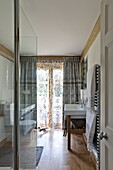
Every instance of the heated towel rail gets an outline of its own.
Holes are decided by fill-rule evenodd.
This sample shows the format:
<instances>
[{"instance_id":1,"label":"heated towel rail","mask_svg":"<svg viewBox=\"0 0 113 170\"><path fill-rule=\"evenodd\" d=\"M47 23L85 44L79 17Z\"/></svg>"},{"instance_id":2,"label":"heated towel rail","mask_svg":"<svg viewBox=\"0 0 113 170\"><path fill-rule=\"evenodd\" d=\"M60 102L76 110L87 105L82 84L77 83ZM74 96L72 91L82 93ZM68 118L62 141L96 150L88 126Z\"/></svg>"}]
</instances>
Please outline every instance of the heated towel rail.
<instances>
[{"instance_id":1,"label":"heated towel rail","mask_svg":"<svg viewBox=\"0 0 113 170\"><path fill-rule=\"evenodd\" d=\"M100 169L100 141L98 137L98 135L100 132L100 66L98 65L96 65L95 73L96 85L95 95L94 106L94 110L97 112L96 117L96 126L94 138L94 142L92 143L94 143L94 147L93 152L96 158L98 169Z\"/></svg>"}]
</instances>

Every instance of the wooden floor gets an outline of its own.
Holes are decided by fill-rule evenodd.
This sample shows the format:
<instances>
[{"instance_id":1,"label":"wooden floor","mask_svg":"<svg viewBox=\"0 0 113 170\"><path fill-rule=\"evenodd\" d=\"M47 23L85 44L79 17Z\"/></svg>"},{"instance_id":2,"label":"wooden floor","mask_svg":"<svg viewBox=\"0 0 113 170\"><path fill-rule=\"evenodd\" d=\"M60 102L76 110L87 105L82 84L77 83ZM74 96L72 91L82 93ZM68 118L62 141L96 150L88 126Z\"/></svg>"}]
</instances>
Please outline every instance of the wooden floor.
<instances>
[{"instance_id":1,"label":"wooden floor","mask_svg":"<svg viewBox=\"0 0 113 170\"><path fill-rule=\"evenodd\" d=\"M72 150L70 151L67 150L67 137L63 137L63 131L61 130L53 130L46 132L42 132L38 134L38 138L37 143L38 146L44 146L44 149L42 154L41 159L38 166L38 170L95 170L94 164L93 164L89 153L86 148L82 135L73 135L72 138L72 142L71 147L72 145Z\"/></svg>"}]
</instances>

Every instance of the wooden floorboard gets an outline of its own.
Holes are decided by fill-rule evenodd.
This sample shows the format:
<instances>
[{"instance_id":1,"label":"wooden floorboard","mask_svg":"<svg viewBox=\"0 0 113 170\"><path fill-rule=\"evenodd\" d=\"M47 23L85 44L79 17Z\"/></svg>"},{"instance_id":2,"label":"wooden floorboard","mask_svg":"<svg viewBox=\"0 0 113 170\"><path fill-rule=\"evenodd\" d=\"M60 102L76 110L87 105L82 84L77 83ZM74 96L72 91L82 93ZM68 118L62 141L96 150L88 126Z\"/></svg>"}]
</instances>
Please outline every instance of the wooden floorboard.
<instances>
[{"instance_id":1,"label":"wooden floorboard","mask_svg":"<svg viewBox=\"0 0 113 170\"><path fill-rule=\"evenodd\" d=\"M63 131L61 130L47 130L44 132L38 132L38 130L36 130L32 132L32 139L30 143L26 143L23 145L28 146L36 146L36 136L38 136L37 139L37 146L44 146L44 147L40 161L38 167L37 166L36 170L96 170L94 163L92 160L91 154L87 151L86 145L84 140L83 135L79 134L76 135L74 134L71 135L72 139L71 140L71 149L73 150L68 151L67 146L67 135L65 138L63 135ZM10 145L11 147L11 143L9 142L7 143L8 147Z\"/></svg>"},{"instance_id":2,"label":"wooden floorboard","mask_svg":"<svg viewBox=\"0 0 113 170\"><path fill-rule=\"evenodd\" d=\"M95 167L90 156L89 152L88 152L84 142L83 136L81 135L77 135L73 134L72 136L71 145L72 150L70 151L67 150L67 137L64 137L63 135L63 131L61 130L52 130L50 131L38 133L37 145L40 146L44 146L44 149L42 154L41 159L38 166L38 170L95 170Z\"/></svg>"}]
</instances>

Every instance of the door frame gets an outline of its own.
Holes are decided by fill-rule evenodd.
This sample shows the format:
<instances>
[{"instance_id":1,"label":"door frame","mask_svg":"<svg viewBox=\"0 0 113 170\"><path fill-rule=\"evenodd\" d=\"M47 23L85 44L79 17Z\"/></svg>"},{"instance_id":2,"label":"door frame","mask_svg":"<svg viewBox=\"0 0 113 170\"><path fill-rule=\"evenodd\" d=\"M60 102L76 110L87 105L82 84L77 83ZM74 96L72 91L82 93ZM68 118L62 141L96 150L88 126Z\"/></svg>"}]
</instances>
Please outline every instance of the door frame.
<instances>
[{"instance_id":1,"label":"door frame","mask_svg":"<svg viewBox=\"0 0 113 170\"><path fill-rule=\"evenodd\" d=\"M108 99L107 101L108 93L105 92L109 89L108 86L108 82L106 78L108 78L107 73L109 72L107 71L109 67L109 71L110 69L109 73L111 73L110 66L106 65L109 64L105 61L108 61L107 58L108 57L110 53L108 55L108 50L111 44L113 45L113 27L109 28L108 21L108 17L111 17L111 9L107 9L112 6L110 6L111 1L113 5L113 0L101 0L101 117L100 128L101 132L105 132L108 138L102 137L102 139L100 143L100 169L103 170L107 170L109 166L108 164L110 163L108 162L109 156L109 152L111 153L113 150L112 143L110 142L113 142L113 131L112 126L110 130L110 124L108 120L108 114L107 114L108 109L107 105ZM109 23L113 24L110 19L109 22ZM109 12L108 14L108 10L110 10ZM111 167L111 162L110 165ZM110 106L109 108L111 108Z\"/></svg>"}]
</instances>

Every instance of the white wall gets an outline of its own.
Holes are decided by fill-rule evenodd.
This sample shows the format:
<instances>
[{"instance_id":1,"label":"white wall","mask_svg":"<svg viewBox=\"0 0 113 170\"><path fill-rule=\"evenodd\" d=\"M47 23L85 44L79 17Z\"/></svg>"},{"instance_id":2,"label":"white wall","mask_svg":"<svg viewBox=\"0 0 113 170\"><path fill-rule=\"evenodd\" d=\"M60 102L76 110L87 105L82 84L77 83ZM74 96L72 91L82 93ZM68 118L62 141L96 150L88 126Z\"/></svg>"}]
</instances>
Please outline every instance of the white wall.
<instances>
[{"instance_id":1,"label":"white wall","mask_svg":"<svg viewBox=\"0 0 113 170\"><path fill-rule=\"evenodd\" d=\"M96 64L100 64L100 33L99 33L94 42L90 48L86 56L88 57L88 70Z\"/></svg>"},{"instance_id":2,"label":"white wall","mask_svg":"<svg viewBox=\"0 0 113 170\"><path fill-rule=\"evenodd\" d=\"M99 64L100 66L100 33L99 33L92 45L89 50L85 57L88 57L88 70L96 64ZM83 99L85 100L87 96L87 90L86 88L83 92L83 97L84 95Z\"/></svg>"},{"instance_id":3,"label":"white wall","mask_svg":"<svg viewBox=\"0 0 113 170\"><path fill-rule=\"evenodd\" d=\"M13 77L14 71L14 63L11 61L0 55L0 104L4 104L2 105L7 106L9 104L14 102L13 96L14 92L13 93L14 89L14 75ZM5 115L4 116L0 116L0 142L6 138L9 134L10 133L7 133L6 125L5 123L5 119L8 117L9 120L10 116L9 114L9 117ZM4 108L5 112L7 111L7 108ZM8 114L11 112L7 112Z\"/></svg>"},{"instance_id":4,"label":"white wall","mask_svg":"<svg viewBox=\"0 0 113 170\"><path fill-rule=\"evenodd\" d=\"M13 78L14 76L13 77L14 71L14 63L11 61L0 55L0 103L3 104L4 104L8 102L12 103L13 101L13 89L14 85L13 87L14 82Z\"/></svg>"}]
</instances>

